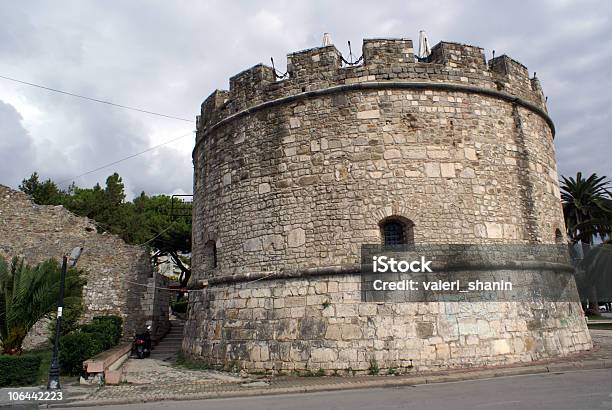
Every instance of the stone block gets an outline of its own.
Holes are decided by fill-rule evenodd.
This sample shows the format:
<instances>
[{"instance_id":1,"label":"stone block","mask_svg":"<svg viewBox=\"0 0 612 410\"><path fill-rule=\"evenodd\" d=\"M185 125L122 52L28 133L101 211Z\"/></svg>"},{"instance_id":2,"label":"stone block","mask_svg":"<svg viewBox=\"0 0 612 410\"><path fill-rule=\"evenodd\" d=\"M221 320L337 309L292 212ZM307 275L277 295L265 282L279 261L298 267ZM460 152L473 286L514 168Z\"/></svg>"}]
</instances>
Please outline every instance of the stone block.
<instances>
[{"instance_id":1,"label":"stone block","mask_svg":"<svg viewBox=\"0 0 612 410\"><path fill-rule=\"evenodd\" d=\"M492 353L496 355L502 355L510 353L512 350L509 341L506 339L499 339L501 340L496 340L492 341Z\"/></svg>"},{"instance_id":2,"label":"stone block","mask_svg":"<svg viewBox=\"0 0 612 410\"><path fill-rule=\"evenodd\" d=\"M440 165L439 163L427 162L429 163L425 163L425 173L427 177L440 177L441 173L440 169Z\"/></svg>"},{"instance_id":3,"label":"stone block","mask_svg":"<svg viewBox=\"0 0 612 410\"><path fill-rule=\"evenodd\" d=\"M288 247L293 248L300 247L304 245L306 241L306 236L304 228L294 228L288 232L287 239Z\"/></svg>"},{"instance_id":4,"label":"stone block","mask_svg":"<svg viewBox=\"0 0 612 410\"><path fill-rule=\"evenodd\" d=\"M440 166L441 172L441 176L443 177L450 178L454 178L455 176L455 164L453 163L441 163Z\"/></svg>"},{"instance_id":5,"label":"stone block","mask_svg":"<svg viewBox=\"0 0 612 410\"><path fill-rule=\"evenodd\" d=\"M376 109L377 110L373 110L361 111L357 112L357 119L375 119L380 118L380 110Z\"/></svg>"},{"instance_id":6,"label":"stone block","mask_svg":"<svg viewBox=\"0 0 612 410\"><path fill-rule=\"evenodd\" d=\"M362 334L360 326L353 324L344 324L341 328L342 339L344 340L348 340L359 339L362 337Z\"/></svg>"},{"instance_id":7,"label":"stone block","mask_svg":"<svg viewBox=\"0 0 612 410\"><path fill-rule=\"evenodd\" d=\"M255 252L263 250L262 246L262 242L260 238L252 238L246 240L243 245L243 250L246 252Z\"/></svg>"},{"instance_id":8,"label":"stone block","mask_svg":"<svg viewBox=\"0 0 612 410\"><path fill-rule=\"evenodd\" d=\"M337 360L338 356L337 352L333 349L329 348L314 348L311 352L311 358L312 362L317 363L333 362Z\"/></svg>"}]
</instances>

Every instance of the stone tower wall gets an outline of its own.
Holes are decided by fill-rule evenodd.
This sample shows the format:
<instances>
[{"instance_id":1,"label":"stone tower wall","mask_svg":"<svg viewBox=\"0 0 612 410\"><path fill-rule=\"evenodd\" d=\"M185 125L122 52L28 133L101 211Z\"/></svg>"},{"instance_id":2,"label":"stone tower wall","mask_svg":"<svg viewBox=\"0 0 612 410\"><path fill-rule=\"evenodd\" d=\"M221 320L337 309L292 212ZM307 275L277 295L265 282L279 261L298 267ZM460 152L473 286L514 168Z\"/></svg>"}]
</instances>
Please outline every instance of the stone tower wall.
<instances>
[{"instance_id":1,"label":"stone tower wall","mask_svg":"<svg viewBox=\"0 0 612 410\"><path fill-rule=\"evenodd\" d=\"M554 126L547 114L542 89L524 66L504 55L487 62L481 48L454 43L440 43L433 48L428 62L415 62L411 40L363 40L363 65L343 68L341 55L333 45L287 55L288 80L276 81L272 68L260 64L231 78L229 91L216 91L203 102L194 155L193 276L210 287L194 295L183 348L188 355L201 356L215 365L234 363L251 370L312 370L365 369L373 359L383 368L399 367L425 369L532 360L590 348L591 342L578 303L553 303L546 307L491 304L362 303L359 273L355 272L362 244L382 242L379 222L390 215L405 218L413 223L416 243L555 243L557 230L564 231L553 142ZM536 322L532 319L544 310L550 322ZM404 349L413 352L400 357Z\"/></svg>"},{"instance_id":2,"label":"stone tower wall","mask_svg":"<svg viewBox=\"0 0 612 410\"><path fill-rule=\"evenodd\" d=\"M405 216L415 224L415 240L420 243L554 242L556 228L564 232L553 143L553 131L537 80L531 81L525 67L503 55L486 64L481 48L443 42L433 48L430 63L415 63L410 40L364 40L364 65L356 67L341 67L340 53L331 45L288 55L289 80L275 81L270 67L259 65L230 78L230 92L215 92L203 103L194 157L196 207L194 213L194 254L196 274L202 277L283 268L324 266L358 262L360 243L380 243L379 221L389 215ZM205 244L216 241L217 269L210 269Z\"/></svg>"}]
</instances>

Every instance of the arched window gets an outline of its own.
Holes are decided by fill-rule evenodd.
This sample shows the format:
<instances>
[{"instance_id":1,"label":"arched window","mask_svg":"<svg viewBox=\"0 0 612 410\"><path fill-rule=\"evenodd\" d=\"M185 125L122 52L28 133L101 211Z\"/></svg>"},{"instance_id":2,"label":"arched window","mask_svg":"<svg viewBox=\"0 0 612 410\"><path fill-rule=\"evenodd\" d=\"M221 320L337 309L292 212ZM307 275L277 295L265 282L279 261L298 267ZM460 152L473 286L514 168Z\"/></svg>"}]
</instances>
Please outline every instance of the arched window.
<instances>
[{"instance_id":1,"label":"arched window","mask_svg":"<svg viewBox=\"0 0 612 410\"><path fill-rule=\"evenodd\" d=\"M216 243L213 239L206 242L205 247L204 257L206 262L205 261L205 266L210 269L217 267L217 254Z\"/></svg>"},{"instance_id":2,"label":"arched window","mask_svg":"<svg viewBox=\"0 0 612 410\"><path fill-rule=\"evenodd\" d=\"M409 219L397 216L392 216L384 219L379 223L383 245L391 245L414 244L414 224Z\"/></svg>"},{"instance_id":3,"label":"arched window","mask_svg":"<svg viewBox=\"0 0 612 410\"><path fill-rule=\"evenodd\" d=\"M564 242L564 238L562 233L560 229L557 228L555 231L555 243L558 244L563 244Z\"/></svg>"}]
</instances>

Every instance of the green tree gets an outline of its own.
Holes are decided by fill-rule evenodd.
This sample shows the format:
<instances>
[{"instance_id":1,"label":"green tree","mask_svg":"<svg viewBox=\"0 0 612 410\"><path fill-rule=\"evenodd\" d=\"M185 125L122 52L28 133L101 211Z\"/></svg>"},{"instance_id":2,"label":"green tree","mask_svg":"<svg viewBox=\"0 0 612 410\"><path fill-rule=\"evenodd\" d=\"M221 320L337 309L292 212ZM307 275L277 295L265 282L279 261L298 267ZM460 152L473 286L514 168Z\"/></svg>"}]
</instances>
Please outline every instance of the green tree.
<instances>
[{"instance_id":1,"label":"green tree","mask_svg":"<svg viewBox=\"0 0 612 410\"><path fill-rule=\"evenodd\" d=\"M151 251L153 263L161 256L169 256L181 271L181 284L186 285L191 275L189 263L182 255L191 253L191 220L189 216L176 217L170 214L173 203L172 197L164 195L148 196L143 192L132 201L126 201L125 188L121 177L116 172L108 177L104 189L99 183L90 188L83 188L72 185L67 191L60 191L50 179L41 184L38 178L38 174L34 173L29 179L23 181L19 189L31 195L35 202L41 204L60 204L77 215L87 217L95 221L99 232L108 232L119 235L127 243L147 246ZM191 215L190 204L175 199L174 205L181 206L183 215Z\"/></svg>"},{"instance_id":2,"label":"green tree","mask_svg":"<svg viewBox=\"0 0 612 410\"><path fill-rule=\"evenodd\" d=\"M610 192L610 182L606 176L599 177L595 173L584 180L581 172L577 172L576 178L562 176L561 187L561 196L565 221L568 235L573 243L581 242L588 244L592 244L595 237L599 236L603 239L610 236L612 229L612 196Z\"/></svg>"},{"instance_id":3,"label":"green tree","mask_svg":"<svg viewBox=\"0 0 612 410\"><path fill-rule=\"evenodd\" d=\"M35 203L43 205L56 205L61 204L66 195L64 192L60 190L54 182L50 179L40 182L38 173L34 172L28 179L24 179L19 187L20 190L32 197Z\"/></svg>"},{"instance_id":4,"label":"green tree","mask_svg":"<svg viewBox=\"0 0 612 410\"><path fill-rule=\"evenodd\" d=\"M172 198L164 195L149 197L143 192L140 196L134 199L133 204L134 212L137 217L133 220L139 223L137 239L141 244L145 244L153 250L153 257L154 264L159 256L169 256L181 272L181 284L185 287L192 273L189 265L180 255L191 253L191 221L189 217L170 215L173 207ZM180 206L183 214L191 215L191 204L175 199L174 206Z\"/></svg>"},{"instance_id":5,"label":"green tree","mask_svg":"<svg viewBox=\"0 0 612 410\"><path fill-rule=\"evenodd\" d=\"M57 297L59 290L61 268L57 261L51 259L33 267L25 264L23 259L14 258L10 265L0 256L0 338L3 352L10 354L20 353L22 344L27 333L36 322L44 317L51 317L57 306ZM84 279L82 273L75 269L69 269L66 275L64 305L66 309L80 308Z\"/></svg>"},{"instance_id":6,"label":"green tree","mask_svg":"<svg viewBox=\"0 0 612 410\"><path fill-rule=\"evenodd\" d=\"M121 205L125 199L124 185L121 178L118 173L114 173L106 179L106 186L105 191L107 198L111 205L117 207Z\"/></svg>"}]
</instances>

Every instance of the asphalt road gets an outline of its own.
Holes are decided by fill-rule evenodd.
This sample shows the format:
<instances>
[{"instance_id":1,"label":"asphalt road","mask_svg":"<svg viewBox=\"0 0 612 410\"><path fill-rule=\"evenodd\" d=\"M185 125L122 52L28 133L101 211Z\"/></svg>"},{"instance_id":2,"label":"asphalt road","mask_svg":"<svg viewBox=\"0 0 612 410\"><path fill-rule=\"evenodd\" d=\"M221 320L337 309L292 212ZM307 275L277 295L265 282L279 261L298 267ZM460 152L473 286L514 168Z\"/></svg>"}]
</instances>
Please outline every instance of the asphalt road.
<instances>
[{"instance_id":1,"label":"asphalt road","mask_svg":"<svg viewBox=\"0 0 612 410\"><path fill-rule=\"evenodd\" d=\"M461 410L492 409L496 410L513 409L552 409L556 410L571 409L612 409L612 370L606 369L550 374L518 376L469 381L410 386L394 388L381 388L298 394L187 401L170 401L118 406L104 406L105 410L125 409L132 410L157 410L166 409L203 410L214 409L225 410L244 409L249 410L306 409L310 410L329 409L365 410L408 409L431 410L446 409Z\"/></svg>"}]
</instances>

